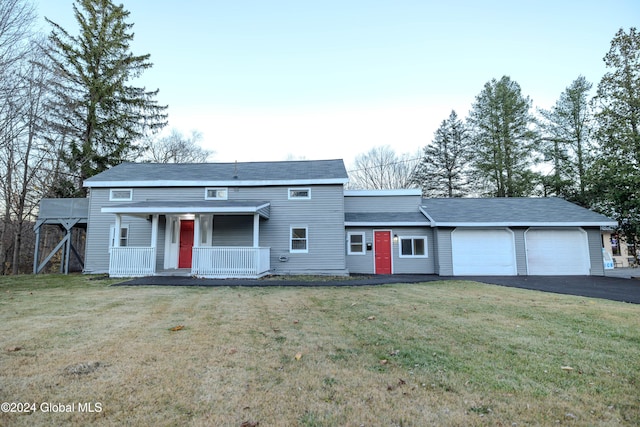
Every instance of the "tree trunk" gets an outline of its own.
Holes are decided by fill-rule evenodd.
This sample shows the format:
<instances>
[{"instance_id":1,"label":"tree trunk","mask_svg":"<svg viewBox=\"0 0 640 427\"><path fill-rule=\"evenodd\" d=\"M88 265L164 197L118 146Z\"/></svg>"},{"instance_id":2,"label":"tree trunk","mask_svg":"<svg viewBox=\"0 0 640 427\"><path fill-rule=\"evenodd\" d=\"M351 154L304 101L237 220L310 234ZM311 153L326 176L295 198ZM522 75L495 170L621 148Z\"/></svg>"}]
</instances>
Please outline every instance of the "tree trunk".
<instances>
[{"instance_id":1,"label":"tree trunk","mask_svg":"<svg viewBox=\"0 0 640 427\"><path fill-rule=\"evenodd\" d=\"M20 251L22 243L22 232L23 222L19 221L16 226L16 229L14 233L14 243L12 263L12 274L15 275L19 274L20 260Z\"/></svg>"}]
</instances>

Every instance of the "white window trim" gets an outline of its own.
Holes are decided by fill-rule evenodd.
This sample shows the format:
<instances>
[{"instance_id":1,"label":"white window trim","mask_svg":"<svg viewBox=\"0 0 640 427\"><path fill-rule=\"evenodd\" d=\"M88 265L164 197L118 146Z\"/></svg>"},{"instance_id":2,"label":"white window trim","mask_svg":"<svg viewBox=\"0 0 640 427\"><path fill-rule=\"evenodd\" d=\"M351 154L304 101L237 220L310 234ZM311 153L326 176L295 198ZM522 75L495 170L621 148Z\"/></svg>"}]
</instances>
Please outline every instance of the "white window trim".
<instances>
[{"instance_id":1,"label":"white window trim","mask_svg":"<svg viewBox=\"0 0 640 427\"><path fill-rule=\"evenodd\" d=\"M366 255L366 236L365 232L349 232L348 234L347 249L347 254L350 255ZM362 251L360 252L353 252L351 249L351 237L354 235L360 235L362 238Z\"/></svg>"},{"instance_id":2,"label":"white window trim","mask_svg":"<svg viewBox=\"0 0 640 427\"><path fill-rule=\"evenodd\" d=\"M399 258L428 258L428 243L427 236L400 236L398 243L398 250ZM424 247L425 255L402 255L402 240L415 240L417 239L424 240ZM412 241L412 252L414 246Z\"/></svg>"},{"instance_id":3,"label":"white window trim","mask_svg":"<svg viewBox=\"0 0 640 427\"><path fill-rule=\"evenodd\" d=\"M224 187L206 187L205 190L205 200L228 200L228 188ZM219 190L224 190L225 196L223 197L209 197L208 194L210 190L215 190L216 192Z\"/></svg>"},{"instance_id":4,"label":"white window trim","mask_svg":"<svg viewBox=\"0 0 640 427\"><path fill-rule=\"evenodd\" d=\"M109 252L111 252L111 248L114 247L116 235L115 224L111 224L110 227ZM128 246L129 242L130 235L129 224L121 224L121 229L126 229L127 231L126 243L127 243L124 247ZM122 235L118 234L118 239L120 239ZM122 247L124 246L119 246Z\"/></svg>"},{"instance_id":5,"label":"white window trim","mask_svg":"<svg viewBox=\"0 0 640 427\"><path fill-rule=\"evenodd\" d=\"M309 230L308 226L304 225L290 225L289 248L289 253L309 253ZM305 229L305 235L306 249L293 249L293 229Z\"/></svg>"},{"instance_id":6,"label":"white window trim","mask_svg":"<svg viewBox=\"0 0 640 427\"><path fill-rule=\"evenodd\" d=\"M291 200L310 200L311 198L311 188L307 187L291 187L293 188L288 188L288 199ZM301 191L299 190L306 191L307 191L308 196L304 197L292 197L291 193L293 192L291 191Z\"/></svg>"},{"instance_id":7,"label":"white window trim","mask_svg":"<svg viewBox=\"0 0 640 427\"><path fill-rule=\"evenodd\" d=\"M132 201L133 199L133 189L127 188L112 188L114 189L110 189L109 196L109 201ZM129 193L129 198L114 198L113 195L114 192L118 192L120 191L128 191Z\"/></svg>"}]
</instances>

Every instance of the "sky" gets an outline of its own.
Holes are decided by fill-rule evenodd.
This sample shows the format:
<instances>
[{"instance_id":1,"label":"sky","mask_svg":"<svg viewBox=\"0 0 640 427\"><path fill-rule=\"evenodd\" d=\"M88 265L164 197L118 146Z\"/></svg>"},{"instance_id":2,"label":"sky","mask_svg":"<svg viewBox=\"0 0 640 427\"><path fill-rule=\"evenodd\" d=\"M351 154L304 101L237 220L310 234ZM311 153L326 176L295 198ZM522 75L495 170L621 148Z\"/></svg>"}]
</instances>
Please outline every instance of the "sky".
<instances>
[{"instance_id":1,"label":"sky","mask_svg":"<svg viewBox=\"0 0 640 427\"><path fill-rule=\"evenodd\" d=\"M187 135L194 129L202 133L202 147L216 152L211 160L219 162L342 158L349 167L356 156L377 146L390 145L398 154L417 153L433 139L434 132L453 109L464 119L486 82L506 75L520 84L523 95L531 98L534 107L551 108L568 85L582 74L595 86L607 71L602 60L617 30L640 25L640 1L636 0L483 0L388 0L327 0L319 1L289 0L115 0L128 10L135 35L131 48L134 54L150 54L153 65L135 83L150 90L159 89L158 102L168 106L168 125L164 132L176 129ZM75 27L71 0L35 0L39 26L47 34L51 29L44 16L69 30Z\"/></svg>"}]
</instances>

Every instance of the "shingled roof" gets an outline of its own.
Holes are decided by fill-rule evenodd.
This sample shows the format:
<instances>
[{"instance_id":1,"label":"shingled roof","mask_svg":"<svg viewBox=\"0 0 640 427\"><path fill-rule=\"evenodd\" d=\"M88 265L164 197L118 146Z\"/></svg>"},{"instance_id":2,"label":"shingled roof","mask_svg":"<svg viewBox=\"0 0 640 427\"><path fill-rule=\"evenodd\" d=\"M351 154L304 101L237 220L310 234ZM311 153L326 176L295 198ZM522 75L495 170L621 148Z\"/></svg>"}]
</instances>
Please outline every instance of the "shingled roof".
<instances>
[{"instance_id":1,"label":"shingled roof","mask_svg":"<svg viewBox=\"0 0 640 427\"><path fill-rule=\"evenodd\" d=\"M112 187L125 186L130 187L153 186L201 186L206 185L235 186L260 185L297 185L320 184L345 184L349 179L342 159L332 160L261 162L181 164L133 163L123 163L90 178L84 181L84 187Z\"/></svg>"},{"instance_id":2,"label":"shingled roof","mask_svg":"<svg viewBox=\"0 0 640 427\"><path fill-rule=\"evenodd\" d=\"M432 221L432 226L450 227L461 226L614 226L618 224L612 219L559 198L449 198L447 199L423 199L421 211Z\"/></svg>"},{"instance_id":3,"label":"shingled roof","mask_svg":"<svg viewBox=\"0 0 640 427\"><path fill-rule=\"evenodd\" d=\"M406 226L429 226L429 222L422 213L416 210L416 212L379 212L353 213L349 212L345 213L345 225L350 226L383 226L387 225Z\"/></svg>"}]
</instances>

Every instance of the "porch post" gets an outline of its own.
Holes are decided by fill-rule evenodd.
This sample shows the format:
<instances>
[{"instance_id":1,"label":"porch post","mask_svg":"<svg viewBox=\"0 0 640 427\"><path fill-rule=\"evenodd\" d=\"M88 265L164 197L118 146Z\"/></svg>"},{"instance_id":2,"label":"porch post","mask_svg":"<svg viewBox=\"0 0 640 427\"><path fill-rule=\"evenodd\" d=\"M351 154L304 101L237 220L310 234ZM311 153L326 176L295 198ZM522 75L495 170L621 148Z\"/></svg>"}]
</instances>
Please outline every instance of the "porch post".
<instances>
[{"instance_id":1,"label":"porch post","mask_svg":"<svg viewBox=\"0 0 640 427\"><path fill-rule=\"evenodd\" d=\"M196 214L194 220L194 230L193 247L199 247L200 245L200 214Z\"/></svg>"},{"instance_id":2,"label":"porch post","mask_svg":"<svg viewBox=\"0 0 640 427\"><path fill-rule=\"evenodd\" d=\"M159 214L153 214L152 217L151 243L152 251L152 270L155 275L156 270L157 250L157 240L158 234L159 218Z\"/></svg>"},{"instance_id":3,"label":"porch post","mask_svg":"<svg viewBox=\"0 0 640 427\"><path fill-rule=\"evenodd\" d=\"M259 245L259 215L258 213L254 213L253 230L253 247L258 249Z\"/></svg>"},{"instance_id":4,"label":"porch post","mask_svg":"<svg viewBox=\"0 0 640 427\"><path fill-rule=\"evenodd\" d=\"M120 247L121 231L121 214L116 213L115 216L116 216L115 221L114 239L113 246L116 247Z\"/></svg>"},{"instance_id":5,"label":"porch post","mask_svg":"<svg viewBox=\"0 0 640 427\"><path fill-rule=\"evenodd\" d=\"M154 249L154 251L157 247L158 230L159 220L159 215L157 214L153 214L152 216L152 220L151 241L151 245Z\"/></svg>"}]
</instances>

